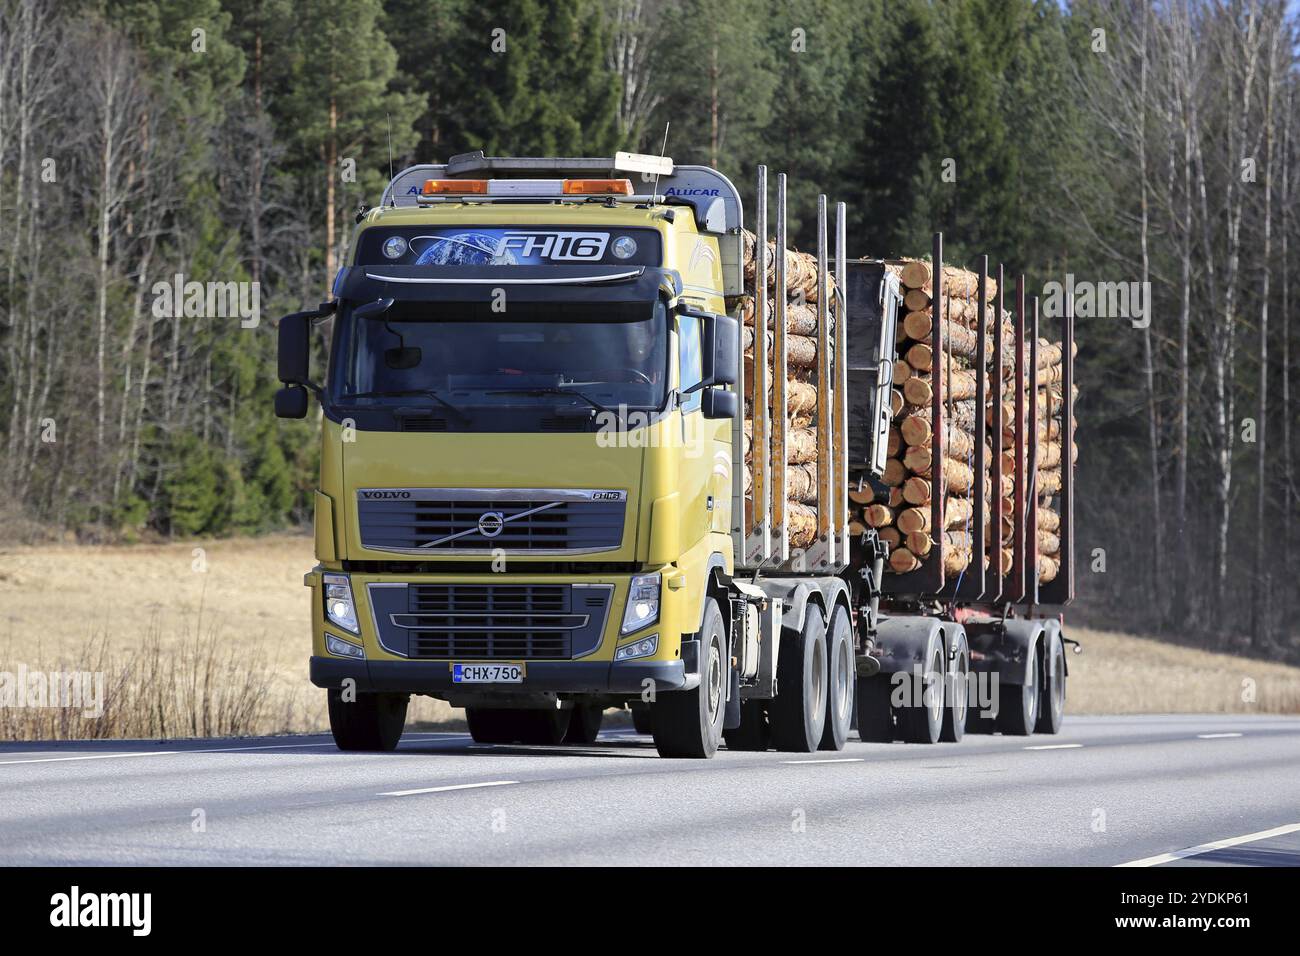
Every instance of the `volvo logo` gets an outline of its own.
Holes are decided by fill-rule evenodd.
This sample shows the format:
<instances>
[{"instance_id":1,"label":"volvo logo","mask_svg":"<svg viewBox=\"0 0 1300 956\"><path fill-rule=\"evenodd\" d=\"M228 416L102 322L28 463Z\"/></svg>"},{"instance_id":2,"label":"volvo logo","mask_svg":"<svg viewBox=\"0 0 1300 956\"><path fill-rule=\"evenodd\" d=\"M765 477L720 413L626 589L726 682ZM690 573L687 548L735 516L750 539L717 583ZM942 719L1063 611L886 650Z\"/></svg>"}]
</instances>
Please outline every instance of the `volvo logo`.
<instances>
[{"instance_id":1,"label":"volvo logo","mask_svg":"<svg viewBox=\"0 0 1300 956\"><path fill-rule=\"evenodd\" d=\"M505 518L501 512L490 511L483 514L477 519L477 527L480 534L486 538L494 538L502 532Z\"/></svg>"}]
</instances>

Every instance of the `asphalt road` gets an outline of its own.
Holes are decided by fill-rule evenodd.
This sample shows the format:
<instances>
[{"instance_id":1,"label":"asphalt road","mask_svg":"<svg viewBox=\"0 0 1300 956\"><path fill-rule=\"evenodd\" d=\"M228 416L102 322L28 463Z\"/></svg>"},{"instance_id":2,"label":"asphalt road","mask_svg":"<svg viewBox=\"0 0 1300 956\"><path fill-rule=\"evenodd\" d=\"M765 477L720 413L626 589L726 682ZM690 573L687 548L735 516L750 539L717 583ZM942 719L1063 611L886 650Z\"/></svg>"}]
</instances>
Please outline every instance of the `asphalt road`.
<instances>
[{"instance_id":1,"label":"asphalt road","mask_svg":"<svg viewBox=\"0 0 1300 956\"><path fill-rule=\"evenodd\" d=\"M464 734L408 734L396 754L342 754L324 736L171 742L129 741L0 745L0 865L560 864L1069 865L1300 865L1300 718L1210 716L1070 717L1058 737L969 737L959 745L849 744L843 753L720 753L711 761L660 760L649 740L620 727L588 747L477 746Z\"/></svg>"}]
</instances>

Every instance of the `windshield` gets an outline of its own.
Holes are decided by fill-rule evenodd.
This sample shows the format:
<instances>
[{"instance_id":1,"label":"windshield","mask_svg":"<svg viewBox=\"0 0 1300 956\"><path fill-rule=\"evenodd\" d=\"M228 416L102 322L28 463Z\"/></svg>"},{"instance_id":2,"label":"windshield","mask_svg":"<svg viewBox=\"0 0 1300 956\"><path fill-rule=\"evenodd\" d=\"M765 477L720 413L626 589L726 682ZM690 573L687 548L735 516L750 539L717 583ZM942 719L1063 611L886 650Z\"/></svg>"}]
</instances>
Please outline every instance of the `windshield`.
<instances>
[{"instance_id":1,"label":"windshield","mask_svg":"<svg viewBox=\"0 0 1300 956\"><path fill-rule=\"evenodd\" d=\"M661 301L641 320L574 319L562 305L530 310L526 321L501 321L501 316L466 304L398 302L381 315L361 318L346 310L336 344L339 351L330 390L336 403L360 405L452 405L459 409L481 406L570 404L614 408L659 409L665 400L668 338L665 306Z\"/></svg>"}]
</instances>

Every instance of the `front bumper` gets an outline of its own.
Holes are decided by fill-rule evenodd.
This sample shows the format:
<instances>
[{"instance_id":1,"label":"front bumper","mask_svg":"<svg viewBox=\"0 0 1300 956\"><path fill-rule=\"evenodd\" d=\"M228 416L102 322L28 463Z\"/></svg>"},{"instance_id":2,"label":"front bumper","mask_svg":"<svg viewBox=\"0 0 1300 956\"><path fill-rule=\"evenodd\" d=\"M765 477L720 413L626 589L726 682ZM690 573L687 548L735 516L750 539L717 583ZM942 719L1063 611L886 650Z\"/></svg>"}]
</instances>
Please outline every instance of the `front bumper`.
<instances>
[{"instance_id":1,"label":"front bumper","mask_svg":"<svg viewBox=\"0 0 1300 956\"><path fill-rule=\"evenodd\" d=\"M648 685L658 691L682 690L688 681L684 660L615 662L607 661L528 661L523 683L515 685L452 684L450 664L446 661L348 660L314 655L310 660L310 678L315 687L340 688L345 679L351 678L360 692L443 693L458 691L489 690L531 692L642 694Z\"/></svg>"}]
</instances>

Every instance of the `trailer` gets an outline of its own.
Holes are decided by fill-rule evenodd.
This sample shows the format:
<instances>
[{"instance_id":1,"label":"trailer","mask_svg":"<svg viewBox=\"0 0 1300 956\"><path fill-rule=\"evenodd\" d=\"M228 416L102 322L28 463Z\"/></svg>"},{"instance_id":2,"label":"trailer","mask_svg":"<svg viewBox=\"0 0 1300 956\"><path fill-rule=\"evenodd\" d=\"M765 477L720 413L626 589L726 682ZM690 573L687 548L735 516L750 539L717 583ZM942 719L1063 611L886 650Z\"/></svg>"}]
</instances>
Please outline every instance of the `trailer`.
<instances>
[{"instance_id":1,"label":"trailer","mask_svg":"<svg viewBox=\"0 0 1300 956\"><path fill-rule=\"evenodd\" d=\"M332 732L342 750L395 748L411 694L427 694L465 708L471 735L485 743L590 743L608 707L627 707L664 757L711 757L717 749L841 750L849 739L933 742L973 731L1056 732L1063 712L1066 669L1061 621L1038 610L1072 598L1072 456L1064 464L1060 574L1039 588L1033 467L1017 477L1017 561L1009 576L985 573L981 508L975 571L947 580L941 529L925 563L907 576L888 573L888 548L874 529L850 531L850 483L879 480L884 470L900 287L886 262L848 258L845 204L818 197L814 340L800 343L816 354L798 386L817 393L800 434L815 443L814 490L796 512L787 498L792 433L786 284L787 176L757 168L754 210L758 254L747 283L744 208L739 190L717 170L622 152L611 158L512 158L473 153L399 172L376 207L363 213L329 303L280 320L278 416L305 418L312 393L322 406L320 484L315 496L311 681L326 691ZM1037 310L1018 284L1015 355L1036 370ZM333 319L327 378L318 386L308 365L313 326ZM933 375L934 473L943 467L943 375ZM1036 461L1036 430L1021 428L1015 462ZM935 303L943 303L942 237L934 238ZM992 424L993 468L1002 468L1001 424ZM758 320L747 330L738 303L747 298ZM935 320L933 355L949 349ZM982 355L988 324L981 310L977 331ZM1072 364L1070 317L1061 331ZM779 253L768 262L769 225ZM933 528L945 527L936 495Z\"/></svg>"}]
</instances>

